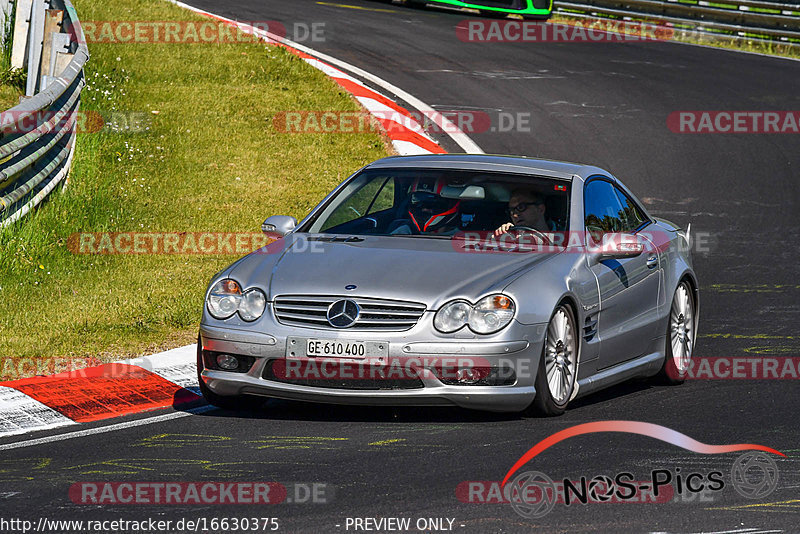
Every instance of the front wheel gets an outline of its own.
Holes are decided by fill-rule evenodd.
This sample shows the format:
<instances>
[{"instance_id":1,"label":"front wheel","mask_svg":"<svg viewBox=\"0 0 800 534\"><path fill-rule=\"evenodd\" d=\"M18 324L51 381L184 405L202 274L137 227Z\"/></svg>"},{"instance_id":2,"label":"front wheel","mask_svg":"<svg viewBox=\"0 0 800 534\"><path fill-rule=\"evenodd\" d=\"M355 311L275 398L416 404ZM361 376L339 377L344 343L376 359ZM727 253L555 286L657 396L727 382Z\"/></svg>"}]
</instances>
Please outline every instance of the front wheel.
<instances>
[{"instance_id":1,"label":"front wheel","mask_svg":"<svg viewBox=\"0 0 800 534\"><path fill-rule=\"evenodd\" d=\"M673 385L681 384L685 381L691 361L695 338L695 308L690 285L687 281L682 281L678 286L674 294L667 325L667 332L665 344L665 361L657 377L663 382Z\"/></svg>"},{"instance_id":2,"label":"front wheel","mask_svg":"<svg viewBox=\"0 0 800 534\"><path fill-rule=\"evenodd\" d=\"M552 315L545 334L543 350L535 382L536 395L529 411L537 415L548 416L554 416L563 414L575 390L577 376L578 356L578 345L573 311L568 304L560 304Z\"/></svg>"}]
</instances>

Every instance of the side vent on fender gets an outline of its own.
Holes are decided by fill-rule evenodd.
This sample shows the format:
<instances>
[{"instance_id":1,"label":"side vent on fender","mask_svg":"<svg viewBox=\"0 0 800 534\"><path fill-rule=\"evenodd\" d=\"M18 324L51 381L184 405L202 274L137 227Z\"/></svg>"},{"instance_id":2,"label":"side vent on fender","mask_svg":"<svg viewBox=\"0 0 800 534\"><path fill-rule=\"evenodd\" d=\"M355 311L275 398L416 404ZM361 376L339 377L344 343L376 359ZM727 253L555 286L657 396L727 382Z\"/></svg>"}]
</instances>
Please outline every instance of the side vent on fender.
<instances>
[{"instance_id":1,"label":"side vent on fender","mask_svg":"<svg viewBox=\"0 0 800 534\"><path fill-rule=\"evenodd\" d=\"M597 316L596 314L593 316L587 316L584 327L584 340L588 341L592 340L597 333Z\"/></svg>"}]
</instances>

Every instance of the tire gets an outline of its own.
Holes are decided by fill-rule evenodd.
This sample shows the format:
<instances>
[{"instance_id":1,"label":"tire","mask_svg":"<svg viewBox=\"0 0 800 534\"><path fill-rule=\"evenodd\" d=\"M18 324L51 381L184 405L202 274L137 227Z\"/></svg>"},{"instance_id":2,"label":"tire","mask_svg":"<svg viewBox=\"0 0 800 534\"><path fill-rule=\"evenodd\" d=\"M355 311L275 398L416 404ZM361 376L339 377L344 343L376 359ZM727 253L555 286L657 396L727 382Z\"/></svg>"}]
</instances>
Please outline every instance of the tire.
<instances>
[{"instance_id":1,"label":"tire","mask_svg":"<svg viewBox=\"0 0 800 534\"><path fill-rule=\"evenodd\" d=\"M528 411L531 415L544 416L556 416L564 413L575 389L578 360L579 343L574 312L569 304L563 302L556 309L550 319L545 335L542 353L535 382L536 395Z\"/></svg>"},{"instance_id":2,"label":"tire","mask_svg":"<svg viewBox=\"0 0 800 534\"><path fill-rule=\"evenodd\" d=\"M217 407L229 410L250 410L259 408L267 399L264 397L245 395L229 396L222 396L215 393L206 386L202 378L201 374L205 367L202 358L202 344L201 339L198 335L197 350L197 369L198 383L200 391L205 400L210 404Z\"/></svg>"},{"instance_id":3,"label":"tire","mask_svg":"<svg viewBox=\"0 0 800 534\"><path fill-rule=\"evenodd\" d=\"M679 385L685 381L695 342L695 318L696 314L692 288L688 281L683 280L676 289L667 319L667 327L665 343L665 358L661 369L657 375L658 381L670 385Z\"/></svg>"}]
</instances>

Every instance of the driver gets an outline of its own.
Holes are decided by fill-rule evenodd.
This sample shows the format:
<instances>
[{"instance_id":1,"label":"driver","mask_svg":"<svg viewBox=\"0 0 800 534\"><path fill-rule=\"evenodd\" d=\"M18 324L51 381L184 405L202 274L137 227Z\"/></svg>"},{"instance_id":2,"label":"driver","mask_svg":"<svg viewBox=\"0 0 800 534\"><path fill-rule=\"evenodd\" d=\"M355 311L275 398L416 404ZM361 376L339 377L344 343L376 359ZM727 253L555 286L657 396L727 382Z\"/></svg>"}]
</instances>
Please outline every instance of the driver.
<instances>
[{"instance_id":1,"label":"driver","mask_svg":"<svg viewBox=\"0 0 800 534\"><path fill-rule=\"evenodd\" d=\"M411 225L416 232L440 234L453 233L457 230L460 204L459 200L441 196L442 189L446 184L442 177L434 180L416 179L410 189L410 196L408 210Z\"/></svg>"},{"instance_id":2,"label":"driver","mask_svg":"<svg viewBox=\"0 0 800 534\"><path fill-rule=\"evenodd\" d=\"M544 233L553 231L545 218L546 207L543 198L533 191L519 188L513 190L510 197L508 205L508 211L512 222L505 223L495 230L494 238L504 234L513 226L522 226L532 228Z\"/></svg>"}]
</instances>

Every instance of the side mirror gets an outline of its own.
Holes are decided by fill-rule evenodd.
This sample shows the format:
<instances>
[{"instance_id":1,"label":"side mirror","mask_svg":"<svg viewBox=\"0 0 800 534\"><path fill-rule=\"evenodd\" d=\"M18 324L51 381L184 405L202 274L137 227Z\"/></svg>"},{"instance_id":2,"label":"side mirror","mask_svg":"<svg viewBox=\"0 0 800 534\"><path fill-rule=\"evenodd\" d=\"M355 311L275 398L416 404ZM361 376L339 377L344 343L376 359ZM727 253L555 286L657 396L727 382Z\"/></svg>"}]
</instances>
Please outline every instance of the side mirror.
<instances>
[{"instance_id":1,"label":"side mirror","mask_svg":"<svg viewBox=\"0 0 800 534\"><path fill-rule=\"evenodd\" d=\"M607 259L621 259L637 257L644 252L644 246L642 243L634 242L618 242L616 243L609 243L602 246L599 254L598 261L601 261Z\"/></svg>"},{"instance_id":2,"label":"side mirror","mask_svg":"<svg viewBox=\"0 0 800 534\"><path fill-rule=\"evenodd\" d=\"M281 236L284 236L293 231L297 224L297 221L294 217L282 215L275 215L267 218L262 224L261 229L265 233L277 234Z\"/></svg>"},{"instance_id":3,"label":"side mirror","mask_svg":"<svg viewBox=\"0 0 800 534\"><path fill-rule=\"evenodd\" d=\"M589 251L598 262L609 259L621 259L637 257L644 252L645 246L639 237L633 234L627 233L607 233L597 236L600 240L595 244L590 246ZM589 240L594 240L590 236Z\"/></svg>"}]
</instances>

